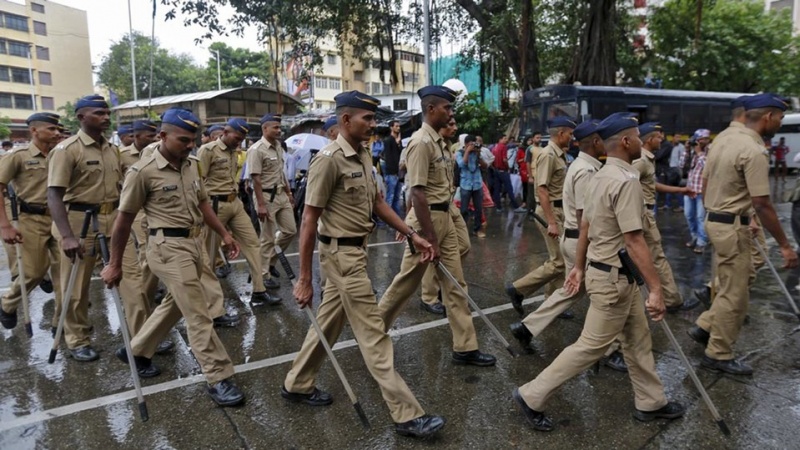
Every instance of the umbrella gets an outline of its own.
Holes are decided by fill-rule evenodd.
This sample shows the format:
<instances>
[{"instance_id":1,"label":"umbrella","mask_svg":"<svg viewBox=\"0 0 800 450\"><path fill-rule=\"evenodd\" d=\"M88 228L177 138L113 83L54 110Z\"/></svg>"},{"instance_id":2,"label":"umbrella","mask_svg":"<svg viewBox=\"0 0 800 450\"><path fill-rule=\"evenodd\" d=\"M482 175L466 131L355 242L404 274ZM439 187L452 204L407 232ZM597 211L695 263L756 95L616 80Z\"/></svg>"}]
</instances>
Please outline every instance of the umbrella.
<instances>
[{"instance_id":1,"label":"umbrella","mask_svg":"<svg viewBox=\"0 0 800 450\"><path fill-rule=\"evenodd\" d=\"M307 171L312 157L312 152L314 153L327 145L331 141L322 136L307 133L303 133L291 137L286 140L287 148L294 149L293 153L286 155L284 171L285 171L286 177L290 184L294 185L295 176L298 171Z\"/></svg>"},{"instance_id":2,"label":"umbrella","mask_svg":"<svg viewBox=\"0 0 800 450\"><path fill-rule=\"evenodd\" d=\"M318 150L322 148L330 142L326 137L314 134L306 133L302 133L290 137L285 141L287 146L288 147L296 151L301 150L310 150L314 149Z\"/></svg>"}]
</instances>

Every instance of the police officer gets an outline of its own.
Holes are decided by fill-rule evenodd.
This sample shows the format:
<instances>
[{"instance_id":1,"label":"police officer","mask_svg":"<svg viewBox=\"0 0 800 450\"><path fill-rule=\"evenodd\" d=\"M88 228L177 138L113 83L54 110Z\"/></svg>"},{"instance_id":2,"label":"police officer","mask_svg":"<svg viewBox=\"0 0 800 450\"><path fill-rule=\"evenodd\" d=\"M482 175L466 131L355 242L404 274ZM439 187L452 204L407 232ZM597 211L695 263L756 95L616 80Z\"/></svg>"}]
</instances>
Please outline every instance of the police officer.
<instances>
[{"instance_id":1,"label":"police officer","mask_svg":"<svg viewBox=\"0 0 800 450\"><path fill-rule=\"evenodd\" d=\"M121 147L126 147L132 145L134 141L133 131L133 127L129 123L124 125L120 125L117 131L118 139L119 137Z\"/></svg>"},{"instance_id":2,"label":"police officer","mask_svg":"<svg viewBox=\"0 0 800 450\"><path fill-rule=\"evenodd\" d=\"M548 261L517 281L506 284L506 291L515 310L522 316L524 312L522 302L525 296L534 292L547 284L546 295L550 296L563 284L564 270L564 260L561 254L558 241L564 220L562 193L566 168L566 157L564 149L569 147L574 129L577 125L571 118L560 116L547 121L550 138L547 146L539 152L535 161L536 173L535 178L539 203L536 209L538 215L546 220L548 224L546 228L536 223L544 238L549 257ZM564 311L558 317L567 318L574 317L570 311Z\"/></svg>"},{"instance_id":3,"label":"police officer","mask_svg":"<svg viewBox=\"0 0 800 450\"><path fill-rule=\"evenodd\" d=\"M406 223L414 229L419 229L424 237L432 244L434 255L452 274L466 290L466 285L463 275L457 233L450 210L453 192L453 154L437 130L446 126L453 116L453 104L457 93L446 87L433 85L419 90L424 117L423 127L412 135L408 145L407 158L407 182L410 187L414 206L406 218ZM474 327L466 297L448 280L443 282L440 278L439 285L453 336L453 348L452 359L455 364L467 364L479 366L493 366L496 361L494 356L480 352ZM419 264L421 255L412 253L406 248L399 273L394 279L380 300L380 310L387 330L391 327L422 279L427 267Z\"/></svg>"},{"instance_id":4,"label":"police officer","mask_svg":"<svg viewBox=\"0 0 800 450\"><path fill-rule=\"evenodd\" d=\"M251 301L252 306L276 305L282 300L267 293L262 276L261 260L259 253L259 240L241 201L238 197L237 162L235 151L247 135L249 128L245 120L233 117L225 126L222 134L218 139L203 146L198 151L199 165L204 182L212 203L218 203L218 208L215 212L223 225L229 228L234 236L242 245L242 252L250 268L253 290ZM209 258L214 261L218 252L213 234L207 232L206 241Z\"/></svg>"},{"instance_id":5,"label":"police officer","mask_svg":"<svg viewBox=\"0 0 800 450\"><path fill-rule=\"evenodd\" d=\"M205 189L200 180L196 161L188 157L194 145L199 121L190 111L182 109L168 109L162 117L161 142L152 156L133 165L124 183L119 216L115 223L112 236L111 261L100 274L108 287L117 284L122 277L122 262L128 237L137 214L143 209L146 214L150 237L147 243L147 261L154 274L165 283L172 296L164 299L147 320L137 335L132 339L131 346L136 366L141 377L156 377L161 371L150 361L159 343L183 315L190 346L208 382L208 393L219 406L234 406L244 402L244 395L231 380L235 370L231 360L213 328L213 320L207 306L205 285L215 282L201 237L203 222L222 237L223 246L232 258L237 256L240 248L213 212ZM124 347L117 350L116 356L127 364L128 358Z\"/></svg>"},{"instance_id":6,"label":"police officer","mask_svg":"<svg viewBox=\"0 0 800 450\"><path fill-rule=\"evenodd\" d=\"M96 231L109 235L119 202L119 187L122 180L121 164L117 147L108 141L103 134L110 126L110 110L104 98L98 95L90 95L77 100L75 110L81 127L78 133L57 145L49 156L47 201L54 224L54 234L60 242L63 253L60 263L61 284L66 286L73 264L78 264L77 281L74 290L68 298L63 299L68 311L66 316L65 335L69 353L78 361L92 361L98 359L98 354L90 345L90 326L88 317L89 285L97 257L95 232L90 232L82 248L75 234L81 228L86 212L91 212L98 227Z\"/></svg>"},{"instance_id":7,"label":"police officer","mask_svg":"<svg viewBox=\"0 0 800 450\"><path fill-rule=\"evenodd\" d=\"M35 113L26 120L32 137L29 145L18 148L0 159L0 190L4 190L12 182L16 193L19 210L19 218L18 229L13 227L9 221L5 208L0 208L0 230L4 242L11 245L21 242L23 268L26 281L17 277L12 284L10 291L3 296L0 311L0 322L7 329L15 328L17 321L17 310L21 297L21 288L29 292L41 282L50 269L54 275L56 306L52 325L56 327L61 305L61 293L59 275L60 253L57 242L52 232L50 215L47 206L47 157L52 148L56 146L59 140L58 122L59 115L51 113Z\"/></svg>"},{"instance_id":8,"label":"police officer","mask_svg":"<svg viewBox=\"0 0 800 450\"><path fill-rule=\"evenodd\" d=\"M778 242L786 267L797 267L798 259L780 225L770 198L767 160L764 156L763 136L772 136L780 127L786 105L782 99L772 94L761 94L744 98L745 119L744 128L716 138L713 151L709 153L703 175L705 205L707 214L705 226L714 248L719 290L710 309L704 312L688 332L693 339L705 346L705 354L700 364L708 369L739 375L753 374L752 367L734 358L733 347L747 312L749 301L748 278L741 275L750 270L752 237L748 226L750 221L749 208L754 207L764 226Z\"/></svg>"},{"instance_id":9,"label":"police officer","mask_svg":"<svg viewBox=\"0 0 800 450\"><path fill-rule=\"evenodd\" d=\"M276 270L274 266L277 258L274 248L276 244L282 249L286 249L297 233L293 207L294 200L284 173L284 151L279 142L281 116L277 114L267 114L260 119L263 137L248 150L247 166L252 179L255 202L261 227L260 247L262 268L264 283L267 288L279 288L279 283L271 277ZM276 243L275 232L280 231L280 236Z\"/></svg>"},{"instance_id":10,"label":"police officer","mask_svg":"<svg viewBox=\"0 0 800 450\"><path fill-rule=\"evenodd\" d=\"M574 129L574 138L579 142L580 152L577 158L569 167L565 177L563 191L564 232L561 239L560 248L567 273L574 267L579 233L579 225L583 217L585 208L591 193L593 178L602 165L599 158L605 154L604 143L597 133L598 121L585 121ZM530 314L522 321L511 325L511 333L525 347L529 346L532 338L539 335L557 316L566 311L585 294L585 289L582 285L577 292L570 295L564 287L559 288L542 303L537 310Z\"/></svg>"},{"instance_id":11,"label":"police officer","mask_svg":"<svg viewBox=\"0 0 800 450\"><path fill-rule=\"evenodd\" d=\"M327 278L323 299L316 314L319 324L329 344L337 340L347 319L354 333L368 369L378 384L399 434L424 437L434 434L444 426L445 420L441 417L426 414L394 367L392 342L385 329L367 272L367 253L365 245L373 226L372 213L411 239L421 255L420 263L427 262L433 255L432 246L404 223L377 193L376 181L372 171L371 154L363 145L375 129L375 112L380 102L376 99L357 91L340 93L335 97L340 133L336 140L323 148L312 161L309 171L304 213L300 233L300 275L293 293L301 307L311 307L313 295L312 280L312 262L316 232L320 241L319 250L322 269ZM315 379L326 353L315 330L311 328L285 380L281 395L289 401L300 402L313 406L331 405L331 396L315 387Z\"/></svg>"},{"instance_id":12,"label":"police officer","mask_svg":"<svg viewBox=\"0 0 800 450\"><path fill-rule=\"evenodd\" d=\"M335 140L338 136L338 130L339 126L338 123L337 118L338 117L334 116L327 119L323 125L322 130L326 137L330 140Z\"/></svg>"},{"instance_id":13,"label":"police officer","mask_svg":"<svg viewBox=\"0 0 800 450\"><path fill-rule=\"evenodd\" d=\"M667 402L661 381L655 371L650 331L637 286L630 274L623 269L617 252L625 247L651 289L646 305L653 321L661 320L665 312L661 285L644 238L642 220L644 203L636 169L630 163L641 155L641 148L636 119L625 113L615 113L601 122L597 132L604 141L608 156L606 164L592 179L592 190L585 204L587 210L583 214L575 264L565 284L570 293L579 292L585 271L585 286L591 301L582 333L577 342L567 348L534 380L514 390L513 398L533 428L542 431L552 430L554 424L544 413L545 403L558 387L596 362L620 333L635 396L635 418L641 422L661 418L674 419L684 414L684 408L676 402ZM590 266L585 270L587 259Z\"/></svg>"}]
</instances>

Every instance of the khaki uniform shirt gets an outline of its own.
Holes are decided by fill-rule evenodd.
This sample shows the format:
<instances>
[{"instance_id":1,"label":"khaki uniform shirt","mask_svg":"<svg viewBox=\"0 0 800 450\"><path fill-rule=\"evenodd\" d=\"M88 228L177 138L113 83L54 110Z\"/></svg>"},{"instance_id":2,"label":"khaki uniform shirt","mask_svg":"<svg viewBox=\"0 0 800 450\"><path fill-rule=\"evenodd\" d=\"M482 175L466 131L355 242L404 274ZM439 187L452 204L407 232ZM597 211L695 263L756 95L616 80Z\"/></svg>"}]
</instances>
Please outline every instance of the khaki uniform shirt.
<instances>
[{"instance_id":1,"label":"khaki uniform shirt","mask_svg":"<svg viewBox=\"0 0 800 450\"><path fill-rule=\"evenodd\" d=\"M406 162L407 170L406 181L410 187L423 187L428 203L433 204L450 203L454 191L453 180L453 174L454 160L453 155L442 136L425 122L422 127L413 134L408 144Z\"/></svg>"},{"instance_id":2,"label":"khaki uniform shirt","mask_svg":"<svg viewBox=\"0 0 800 450\"><path fill-rule=\"evenodd\" d=\"M151 156L155 150L159 148L161 141L157 141L150 144L143 149L142 150L140 156L140 160L145 159Z\"/></svg>"},{"instance_id":3,"label":"khaki uniform shirt","mask_svg":"<svg viewBox=\"0 0 800 450\"><path fill-rule=\"evenodd\" d=\"M12 182L18 199L26 203L47 206L47 186L48 166L47 157L31 142L27 147L18 148L0 158L0 182L6 186Z\"/></svg>"},{"instance_id":4,"label":"khaki uniform shirt","mask_svg":"<svg viewBox=\"0 0 800 450\"><path fill-rule=\"evenodd\" d=\"M639 173L633 166L617 158L608 157L605 165L597 172L592 181L592 190L588 200L585 213L589 224L589 244L587 255L589 261L598 262L619 268L622 267L617 252L624 247L624 234L643 229L644 202L639 181Z\"/></svg>"},{"instance_id":5,"label":"khaki uniform shirt","mask_svg":"<svg viewBox=\"0 0 800 450\"><path fill-rule=\"evenodd\" d=\"M536 161L543 149L542 147L538 146L533 146L531 150L531 160L529 164L528 170L529 178L534 178L535 180L537 167Z\"/></svg>"},{"instance_id":6,"label":"khaki uniform shirt","mask_svg":"<svg viewBox=\"0 0 800 450\"><path fill-rule=\"evenodd\" d=\"M200 172L205 181L206 189L209 195L226 195L238 192L238 181L236 177L238 169L238 162L235 150L228 150L221 138L200 147L198 151L197 156L200 162Z\"/></svg>"},{"instance_id":7,"label":"khaki uniform shirt","mask_svg":"<svg viewBox=\"0 0 800 450\"><path fill-rule=\"evenodd\" d=\"M563 192L564 229L580 229L577 216L577 210L584 210L586 205L585 199L590 195L590 184L594 176L602 167L602 163L597 159L581 151L578 156L569 167L566 173Z\"/></svg>"},{"instance_id":8,"label":"khaki uniform shirt","mask_svg":"<svg viewBox=\"0 0 800 450\"><path fill-rule=\"evenodd\" d=\"M136 147L134 143L129 146L127 146L120 149L120 158L123 174L123 178L128 173L128 169L141 159L143 155Z\"/></svg>"},{"instance_id":9,"label":"khaki uniform shirt","mask_svg":"<svg viewBox=\"0 0 800 450\"><path fill-rule=\"evenodd\" d=\"M155 151L151 157L143 159L132 166L123 186L119 210L136 215L143 207L147 217L148 227L152 229L163 228L190 228L203 225L203 217L198 206L200 202L208 200L208 196L200 179L196 159L188 158L183 161L179 170L170 165L160 152Z\"/></svg>"},{"instance_id":10,"label":"khaki uniform shirt","mask_svg":"<svg viewBox=\"0 0 800 450\"><path fill-rule=\"evenodd\" d=\"M566 172L566 159L563 150L557 146L552 141L536 156L536 168L535 181L537 186L546 186L550 201L561 200Z\"/></svg>"},{"instance_id":11,"label":"khaki uniform shirt","mask_svg":"<svg viewBox=\"0 0 800 450\"><path fill-rule=\"evenodd\" d=\"M324 209L319 221L318 230L319 234L334 238L366 236L373 230L372 213L377 194L377 184L373 175L371 151L362 146L356 150L340 135L337 139L324 147L312 161L308 173L308 182L306 190L305 204Z\"/></svg>"},{"instance_id":12,"label":"khaki uniform shirt","mask_svg":"<svg viewBox=\"0 0 800 450\"><path fill-rule=\"evenodd\" d=\"M747 215L752 205L751 197L768 196L770 192L768 176L769 164L762 138L756 132L745 127L741 131L722 134L715 140L714 151L708 154L702 178L707 181L707 188L704 194L704 204L707 211L728 213L738 215Z\"/></svg>"},{"instance_id":13,"label":"khaki uniform shirt","mask_svg":"<svg viewBox=\"0 0 800 450\"><path fill-rule=\"evenodd\" d=\"M67 203L77 203L98 204L119 201L120 187L122 175L119 153L117 147L104 138L100 142L96 142L80 129L77 134L59 143L48 155L48 187L60 187L66 189L63 201Z\"/></svg>"},{"instance_id":14,"label":"khaki uniform shirt","mask_svg":"<svg viewBox=\"0 0 800 450\"><path fill-rule=\"evenodd\" d=\"M286 187L284 180L283 167L284 169L283 149L279 146L273 145L263 137L247 150L247 164L249 173L253 176L259 175L261 184L263 190L270 190L276 186L280 188Z\"/></svg>"},{"instance_id":15,"label":"khaki uniform shirt","mask_svg":"<svg viewBox=\"0 0 800 450\"><path fill-rule=\"evenodd\" d=\"M632 166L639 171L640 175L639 177L641 186L643 193L644 203L647 205L651 205L655 204L656 198L656 173L654 159L655 159L655 155L642 147L640 158L633 161Z\"/></svg>"}]
</instances>

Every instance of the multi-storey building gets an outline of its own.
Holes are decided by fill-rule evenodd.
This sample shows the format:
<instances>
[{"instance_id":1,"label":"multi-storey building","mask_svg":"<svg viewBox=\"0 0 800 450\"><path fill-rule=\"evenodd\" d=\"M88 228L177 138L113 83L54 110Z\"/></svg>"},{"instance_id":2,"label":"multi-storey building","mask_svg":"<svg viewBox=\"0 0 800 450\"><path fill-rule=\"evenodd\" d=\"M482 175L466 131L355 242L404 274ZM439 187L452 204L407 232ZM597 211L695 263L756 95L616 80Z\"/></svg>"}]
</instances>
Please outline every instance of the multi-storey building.
<instances>
[{"instance_id":1,"label":"multi-storey building","mask_svg":"<svg viewBox=\"0 0 800 450\"><path fill-rule=\"evenodd\" d=\"M0 0L0 117L11 118L12 138L23 139L28 135L24 120L35 111L46 111L55 112L67 102L74 102L77 97L93 93L93 86L87 15L85 11L69 7L47 0L27 0L23 3L6 0Z\"/></svg>"},{"instance_id":2,"label":"multi-storey building","mask_svg":"<svg viewBox=\"0 0 800 450\"><path fill-rule=\"evenodd\" d=\"M800 0L765 0L765 6L767 10L788 10L794 26L794 33L796 34L800 33Z\"/></svg>"}]
</instances>

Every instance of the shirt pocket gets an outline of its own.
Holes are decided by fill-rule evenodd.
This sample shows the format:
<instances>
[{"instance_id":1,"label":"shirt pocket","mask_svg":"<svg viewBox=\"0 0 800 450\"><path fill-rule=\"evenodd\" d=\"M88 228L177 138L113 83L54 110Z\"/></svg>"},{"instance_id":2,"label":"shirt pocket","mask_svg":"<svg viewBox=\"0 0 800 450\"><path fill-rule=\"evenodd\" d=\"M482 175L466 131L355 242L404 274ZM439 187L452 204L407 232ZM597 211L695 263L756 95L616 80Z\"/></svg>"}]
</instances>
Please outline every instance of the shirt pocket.
<instances>
[{"instance_id":1,"label":"shirt pocket","mask_svg":"<svg viewBox=\"0 0 800 450\"><path fill-rule=\"evenodd\" d=\"M182 190L178 184L163 183L154 187L150 192L150 201L159 207L167 208L177 210L181 209L181 198L183 193Z\"/></svg>"},{"instance_id":2,"label":"shirt pocket","mask_svg":"<svg viewBox=\"0 0 800 450\"><path fill-rule=\"evenodd\" d=\"M367 200L367 189L364 177L357 178L346 178L343 183L345 191L351 200L355 203L365 203Z\"/></svg>"},{"instance_id":3,"label":"shirt pocket","mask_svg":"<svg viewBox=\"0 0 800 450\"><path fill-rule=\"evenodd\" d=\"M47 168L45 164L41 161L37 160L30 160L24 162L23 171L21 175L28 181L35 182L41 178L42 182L46 183L47 173Z\"/></svg>"}]
</instances>

